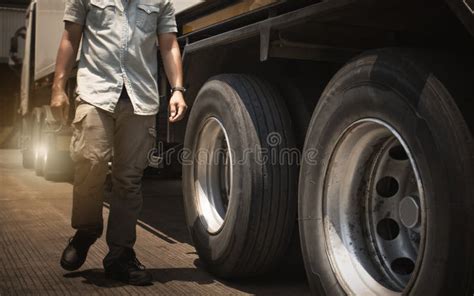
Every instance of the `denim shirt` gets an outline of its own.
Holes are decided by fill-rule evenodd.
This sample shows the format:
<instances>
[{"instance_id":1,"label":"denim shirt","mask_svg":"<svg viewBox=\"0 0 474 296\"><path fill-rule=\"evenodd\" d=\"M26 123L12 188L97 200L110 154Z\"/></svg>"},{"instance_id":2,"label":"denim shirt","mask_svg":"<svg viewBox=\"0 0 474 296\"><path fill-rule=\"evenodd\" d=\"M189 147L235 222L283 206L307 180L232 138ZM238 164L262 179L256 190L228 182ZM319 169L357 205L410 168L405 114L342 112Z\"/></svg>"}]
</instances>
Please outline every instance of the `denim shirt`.
<instances>
[{"instance_id":1,"label":"denim shirt","mask_svg":"<svg viewBox=\"0 0 474 296\"><path fill-rule=\"evenodd\" d=\"M63 20L80 24L84 26L80 58L77 75L77 92L81 99L97 107L110 112L114 112L124 84L132 103L136 115L155 115L159 108L159 97L157 81L157 34L177 32L174 9L170 0L66 0L65 12Z\"/></svg>"}]
</instances>

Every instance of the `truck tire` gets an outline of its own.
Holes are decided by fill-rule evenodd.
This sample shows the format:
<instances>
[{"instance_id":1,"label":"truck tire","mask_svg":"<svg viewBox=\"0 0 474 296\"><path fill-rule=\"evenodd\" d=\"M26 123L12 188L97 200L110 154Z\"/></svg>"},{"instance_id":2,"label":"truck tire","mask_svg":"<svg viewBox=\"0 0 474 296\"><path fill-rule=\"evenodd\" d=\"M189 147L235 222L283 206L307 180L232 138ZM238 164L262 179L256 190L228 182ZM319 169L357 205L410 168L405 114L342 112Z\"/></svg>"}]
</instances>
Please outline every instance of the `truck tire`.
<instances>
[{"instance_id":1,"label":"truck tire","mask_svg":"<svg viewBox=\"0 0 474 296\"><path fill-rule=\"evenodd\" d=\"M306 157L301 167L299 186L299 220L303 255L308 279L313 292L319 295L391 295L401 293L405 295L472 295L474 231L473 206L474 190L473 137L454 100L470 100L469 93L448 88L449 83L433 70L432 66L441 62L437 59L411 51L387 49L365 53L342 68L329 83L313 114L305 143L304 153ZM442 73L456 80L465 72ZM473 83L463 82L463 86L472 88ZM452 97L453 92L465 97ZM473 79L471 74L461 79Z\"/></svg>"},{"instance_id":2,"label":"truck tire","mask_svg":"<svg viewBox=\"0 0 474 296\"><path fill-rule=\"evenodd\" d=\"M282 96L285 102L286 107L293 123L294 136L298 149L302 149L313 109L305 100L304 96L298 88L296 84L287 78L281 78L277 80L278 90ZM321 93L322 89L318 91Z\"/></svg>"},{"instance_id":3,"label":"truck tire","mask_svg":"<svg viewBox=\"0 0 474 296\"><path fill-rule=\"evenodd\" d=\"M56 146L57 141L57 137L54 133L48 132L44 132L43 137L45 145L45 151L43 163L43 175L46 180L51 181L67 181L72 180L73 172L73 164L68 151L59 151Z\"/></svg>"},{"instance_id":4,"label":"truck tire","mask_svg":"<svg viewBox=\"0 0 474 296\"><path fill-rule=\"evenodd\" d=\"M36 176L43 176L43 163L44 157L43 153L44 151L42 127L44 122L44 113L42 107L35 107L32 112L32 121L33 125L32 130L32 146L34 153L34 168Z\"/></svg>"},{"instance_id":5,"label":"truck tire","mask_svg":"<svg viewBox=\"0 0 474 296\"><path fill-rule=\"evenodd\" d=\"M43 108L44 119L42 127L43 163L42 161L43 167L42 171L45 179L51 181L66 181L72 179L73 169L73 165L70 156L69 149L63 149L65 148L58 149L58 145L62 137L70 138L70 136L67 132L59 131L60 127L53 117L50 107L45 105Z\"/></svg>"},{"instance_id":6,"label":"truck tire","mask_svg":"<svg viewBox=\"0 0 474 296\"><path fill-rule=\"evenodd\" d=\"M186 220L192 239L201 260L212 273L224 278L248 277L261 274L272 269L279 262L289 245L296 217L297 162L264 160L265 155L281 155L287 150L295 147L291 121L282 99L270 84L252 76L233 74L226 74L211 78L201 89L190 112L184 143L184 151L188 153L183 162L183 186Z\"/></svg>"},{"instance_id":7,"label":"truck tire","mask_svg":"<svg viewBox=\"0 0 474 296\"><path fill-rule=\"evenodd\" d=\"M293 132L296 146L298 150L302 152L306 134L314 106L313 107L306 101L304 96L296 84L290 78L281 76L270 81L276 86L278 91L282 96L291 119L293 127ZM304 266L301 252L301 248L297 218L294 222L294 227L292 236L288 250L284 255L281 263L277 271L283 271L296 277L301 277L304 273ZM318 99L323 90L321 89L315 92L318 93L317 99Z\"/></svg>"},{"instance_id":8,"label":"truck tire","mask_svg":"<svg viewBox=\"0 0 474 296\"><path fill-rule=\"evenodd\" d=\"M34 167L34 154L32 150L30 149L25 149L27 150L22 150L22 164L23 168L30 169Z\"/></svg>"},{"instance_id":9,"label":"truck tire","mask_svg":"<svg viewBox=\"0 0 474 296\"><path fill-rule=\"evenodd\" d=\"M55 154L55 136L53 133L49 132L43 130L42 136L44 145L43 166L42 171L43 175L46 180L51 180L55 178L54 166L57 165L56 163L58 160Z\"/></svg>"},{"instance_id":10,"label":"truck tire","mask_svg":"<svg viewBox=\"0 0 474 296\"><path fill-rule=\"evenodd\" d=\"M23 168L30 169L34 167L34 151L32 147L32 122L31 115L28 115L22 118L21 133L21 144L22 160L22 164Z\"/></svg>"}]
</instances>

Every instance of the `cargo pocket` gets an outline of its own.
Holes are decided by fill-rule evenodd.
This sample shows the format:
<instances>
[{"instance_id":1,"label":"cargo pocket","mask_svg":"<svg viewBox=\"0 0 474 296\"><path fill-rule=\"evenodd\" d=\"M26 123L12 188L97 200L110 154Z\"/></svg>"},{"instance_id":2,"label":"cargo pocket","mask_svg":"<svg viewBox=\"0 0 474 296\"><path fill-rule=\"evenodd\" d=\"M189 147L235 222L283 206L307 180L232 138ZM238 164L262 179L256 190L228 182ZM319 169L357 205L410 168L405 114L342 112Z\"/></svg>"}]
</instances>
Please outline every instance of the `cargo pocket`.
<instances>
[{"instance_id":1,"label":"cargo pocket","mask_svg":"<svg viewBox=\"0 0 474 296\"><path fill-rule=\"evenodd\" d=\"M83 130L83 122L87 114L87 105L78 105L76 109L76 113L71 125L72 129L72 136L70 146L70 155L72 160L76 162L83 158L83 152L85 144Z\"/></svg>"},{"instance_id":2,"label":"cargo pocket","mask_svg":"<svg viewBox=\"0 0 474 296\"><path fill-rule=\"evenodd\" d=\"M160 11L159 7L153 6L155 5L138 4L137 7L137 12L136 23L137 27L143 31L143 32L148 33L155 32L157 29L158 16Z\"/></svg>"},{"instance_id":3,"label":"cargo pocket","mask_svg":"<svg viewBox=\"0 0 474 296\"><path fill-rule=\"evenodd\" d=\"M90 0L90 7L89 11L87 15L87 19L94 29L100 30L108 28L112 25L115 13L115 5L114 0Z\"/></svg>"}]
</instances>

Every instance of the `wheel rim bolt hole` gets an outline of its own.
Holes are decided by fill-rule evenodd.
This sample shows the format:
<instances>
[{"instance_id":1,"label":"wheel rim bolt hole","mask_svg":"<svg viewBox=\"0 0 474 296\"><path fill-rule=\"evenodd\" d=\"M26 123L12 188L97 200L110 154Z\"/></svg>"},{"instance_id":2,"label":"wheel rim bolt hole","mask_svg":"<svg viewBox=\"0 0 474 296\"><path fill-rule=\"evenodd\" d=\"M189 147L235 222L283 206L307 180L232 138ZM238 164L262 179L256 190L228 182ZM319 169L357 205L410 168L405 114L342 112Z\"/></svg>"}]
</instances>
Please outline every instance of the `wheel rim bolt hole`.
<instances>
[{"instance_id":1,"label":"wheel rim bolt hole","mask_svg":"<svg viewBox=\"0 0 474 296\"><path fill-rule=\"evenodd\" d=\"M408 156L405 150L401 145L399 145L392 147L389 151L389 155L392 159L401 161L408 160Z\"/></svg>"},{"instance_id":2,"label":"wheel rim bolt hole","mask_svg":"<svg viewBox=\"0 0 474 296\"><path fill-rule=\"evenodd\" d=\"M383 239L388 241L397 238L400 232L400 228L398 224L395 220L389 218L385 218L381 220L380 220L377 225L377 234Z\"/></svg>"},{"instance_id":3,"label":"wheel rim bolt hole","mask_svg":"<svg viewBox=\"0 0 474 296\"><path fill-rule=\"evenodd\" d=\"M388 198L393 196L396 195L399 190L399 186L398 182L395 178L390 176L387 176L382 178L377 182L376 186L376 190L378 194L382 197Z\"/></svg>"},{"instance_id":4,"label":"wheel rim bolt hole","mask_svg":"<svg viewBox=\"0 0 474 296\"><path fill-rule=\"evenodd\" d=\"M415 263L409 258L401 257L403 258L398 258L391 262L391 269L396 273L400 275L407 275L411 274L414 270L415 266Z\"/></svg>"}]
</instances>

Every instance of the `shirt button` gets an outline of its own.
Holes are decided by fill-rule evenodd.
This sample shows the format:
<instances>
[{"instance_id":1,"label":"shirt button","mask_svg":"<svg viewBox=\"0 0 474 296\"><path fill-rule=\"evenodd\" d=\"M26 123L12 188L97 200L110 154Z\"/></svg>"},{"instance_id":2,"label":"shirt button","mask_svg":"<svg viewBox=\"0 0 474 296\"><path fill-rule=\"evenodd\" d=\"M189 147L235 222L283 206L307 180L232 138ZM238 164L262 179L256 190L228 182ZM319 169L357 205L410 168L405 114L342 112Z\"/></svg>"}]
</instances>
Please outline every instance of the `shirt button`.
<instances>
[{"instance_id":1,"label":"shirt button","mask_svg":"<svg viewBox=\"0 0 474 296\"><path fill-rule=\"evenodd\" d=\"M148 9L147 12L148 13L152 12Z\"/></svg>"}]
</instances>

